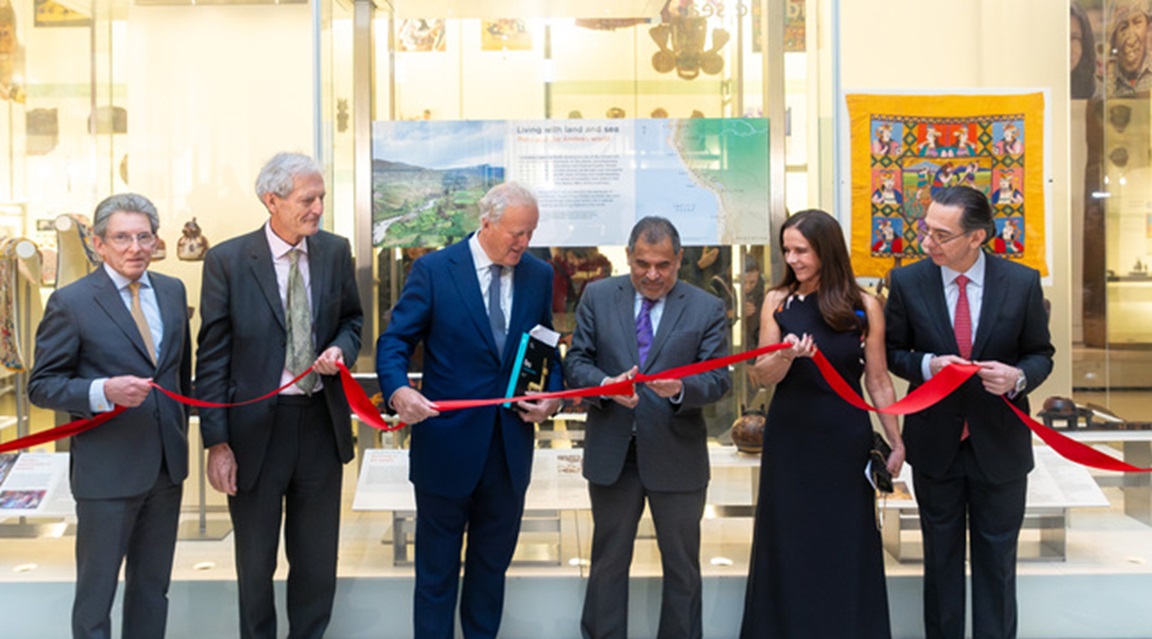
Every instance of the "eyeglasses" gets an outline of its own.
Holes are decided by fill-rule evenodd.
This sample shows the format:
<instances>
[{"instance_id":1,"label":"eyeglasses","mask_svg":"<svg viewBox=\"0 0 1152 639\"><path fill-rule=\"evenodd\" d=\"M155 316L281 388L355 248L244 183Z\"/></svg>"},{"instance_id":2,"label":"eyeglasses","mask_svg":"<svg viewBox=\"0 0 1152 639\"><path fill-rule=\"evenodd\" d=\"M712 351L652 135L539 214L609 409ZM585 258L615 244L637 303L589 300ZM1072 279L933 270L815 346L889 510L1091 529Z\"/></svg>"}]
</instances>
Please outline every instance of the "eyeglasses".
<instances>
[{"instance_id":1,"label":"eyeglasses","mask_svg":"<svg viewBox=\"0 0 1152 639\"><path fill-rule=\"evenodd\" d=\"M147 232L143 232L134 235L130 234L117 234L105 238L109 244L119 249L124 249L130 247L135 242L142 248L147 249L151 248L156 244L157 238L153 233Z\"/></svg>"},{"instance_id":2,"label":"eyeglasses","mask_svg":"<svg viewBox=\"0 0 1152 639\"><path fill-rule=\"evenodd\" d=\"M931 239L934 244L941 246L953 241L961 237L969 235L972 231L968 231L960 233L954 233L944 230L931 230L925 233L926 239Z\"/></svg>"}]
</instances>

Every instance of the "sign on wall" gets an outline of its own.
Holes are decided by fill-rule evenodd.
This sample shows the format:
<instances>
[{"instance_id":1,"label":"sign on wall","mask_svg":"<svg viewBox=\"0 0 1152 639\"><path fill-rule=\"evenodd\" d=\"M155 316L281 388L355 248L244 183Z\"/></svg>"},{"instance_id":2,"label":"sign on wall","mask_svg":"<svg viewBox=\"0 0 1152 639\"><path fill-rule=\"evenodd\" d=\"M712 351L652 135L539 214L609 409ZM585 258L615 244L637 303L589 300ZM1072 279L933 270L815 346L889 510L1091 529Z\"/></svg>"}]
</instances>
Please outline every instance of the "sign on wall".
<instances>
[{"instance_id":1,"label":"sign on wall","mask_svg":"<svg viewBox=\"0 0 1152 639\"><path fill-rule=\"evenodd\" d=\"M515 180L536 191L542 213L533 246L578 246L623 245L634 222L647 214L667 217L679 228L684 245L749 244L768 242L768 121L764 119L699 119L468 121L404 121L375 123L373 133L373 243L377 246L437 246L457 241L479 226L476 203L490 187L505 180Z\"/></svg>"}]
</instances>

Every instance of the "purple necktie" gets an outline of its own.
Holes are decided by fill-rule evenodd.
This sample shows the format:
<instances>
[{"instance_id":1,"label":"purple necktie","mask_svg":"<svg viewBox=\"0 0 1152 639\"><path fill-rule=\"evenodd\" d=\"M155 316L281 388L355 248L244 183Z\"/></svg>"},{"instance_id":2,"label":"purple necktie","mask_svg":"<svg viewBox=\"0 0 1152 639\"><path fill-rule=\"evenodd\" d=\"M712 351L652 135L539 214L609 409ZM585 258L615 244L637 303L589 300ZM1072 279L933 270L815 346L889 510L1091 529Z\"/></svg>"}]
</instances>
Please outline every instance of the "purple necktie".
<instances>
[{"instance_id":1,"label":"purple necktie","mask_svg":"<svg viewBox=\"0 0 1152 639\"><path fill-rule=\"evenodd\" d=\"M642 300L640 311L635 321L636 334L639 356L639 362L642 366L645 362L653 340L653 330L650 313L655 301L649 299L645 297Z\"/></svg>"}]
</instances>

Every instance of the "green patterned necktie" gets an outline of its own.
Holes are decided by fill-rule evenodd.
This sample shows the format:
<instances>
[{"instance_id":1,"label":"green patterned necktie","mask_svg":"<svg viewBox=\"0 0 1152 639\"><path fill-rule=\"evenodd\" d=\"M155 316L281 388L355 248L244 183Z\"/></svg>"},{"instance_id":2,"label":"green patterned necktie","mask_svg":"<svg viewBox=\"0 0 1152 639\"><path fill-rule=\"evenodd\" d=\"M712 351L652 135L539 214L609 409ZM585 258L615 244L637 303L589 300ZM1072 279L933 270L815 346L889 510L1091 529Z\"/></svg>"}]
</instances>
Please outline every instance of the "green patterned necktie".
<instances>
[{"instance_id":1,"label":"green patterned necktie","mask_svg":"<svg viewBox=\"0 0 1152 639\"><path fill-rule=\"evenodd\" d=\"M315 356L312 340L312 324L306 288L298 266L300 251L293 248L289 253L290 268L288 279L287 304L287 328L288 338L285 366L295 377L313 364ZM313 372L296 382L297 387L309 395L317 383L317 375Z\"/></svg>"}]
</instances>

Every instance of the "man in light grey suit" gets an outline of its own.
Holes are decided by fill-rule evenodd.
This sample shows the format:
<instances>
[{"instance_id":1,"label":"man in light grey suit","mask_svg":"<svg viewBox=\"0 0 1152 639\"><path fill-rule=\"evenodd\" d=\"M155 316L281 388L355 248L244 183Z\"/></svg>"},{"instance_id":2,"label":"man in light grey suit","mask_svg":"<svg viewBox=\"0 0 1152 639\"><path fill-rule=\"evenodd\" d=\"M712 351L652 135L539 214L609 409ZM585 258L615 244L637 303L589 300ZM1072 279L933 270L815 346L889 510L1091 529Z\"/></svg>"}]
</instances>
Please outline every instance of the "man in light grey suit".
<instances>
[{"instance_id":1,"label":"man in light grey suit","mask_svg":"<svg viewBox=\"0 0 1152 639\"><path fill-rule=\"evenodd\" d=\"M27 389L33 404L67 412L74 418L88 418L123 405L127 410L103 425L73 438L71 448L71 485L77 513L76 551L77 575L71 627L75 638L105 639L111 636L110 612L121 568L126 559L122 638L162 638L166 629L167 595L177 533L182 487L188 469L187 419L184 407L151 389L149 380L181 395L190 392L190 342L185 289L180 280L148 271L160 222L154 205L139 194L118 194L101 201L94 213L94 247L104 260L103 267L56 291L50 298L36 337L35 363Z\"/></svg>"},{"instance_id":2,"label":"man in light grey suit","mask_svg":"<svg viewBox=\"0 0 1152 639\"><path fill-rule=\"evenodd\" d=\"M273 584L282 522L286 556L289 564L286 593L290 639L320 639L329 624L336 589L343 465L353 458L350 411L339 377L337 363L353 364L359 351L362 314L348 240L319 229L326 189L320 167L309 156L282 152L268 161L257 176L256 193L269 213L267 222L254 231L221 243L208 251L204 265L200 310L202 321L198 339L197 395L211 402L228 402L253 398L285 385L311 365L315 371L282 391L272 400L226 409L202 409L199 429L208 452L207 477L215 489L227 494L234 532L242 639L274 639L278 636Z\"/></svg>"},{"instance_id":3,"label":"man in light grey suit","mask_svg":"<svg viewBox=\"0 0 1152 639\"><path fill-rule=\"evenodd\" d=\"M594 400L588 414L583 473L588 481L594 524L590 573L581 624L586 639L625 638L627 627L628 576L637 528L647 499L661 552L664 581L658 636L688 639L701 637L700 520L703 514L709 474L706 427L702 407L723 397L731 386L726 368L681 379L650 382L638 387L633 395ZM639 372L652 373L727 355L728 347L724 302L696 287L676 280L683 252L677 230L666 218L645 217L633 227L627 249L631 274L594 282L586 288L577 310L577 326L565 364L566 379L572 387L585 387L632 378Z\"/></svg>"}]
</instances>

